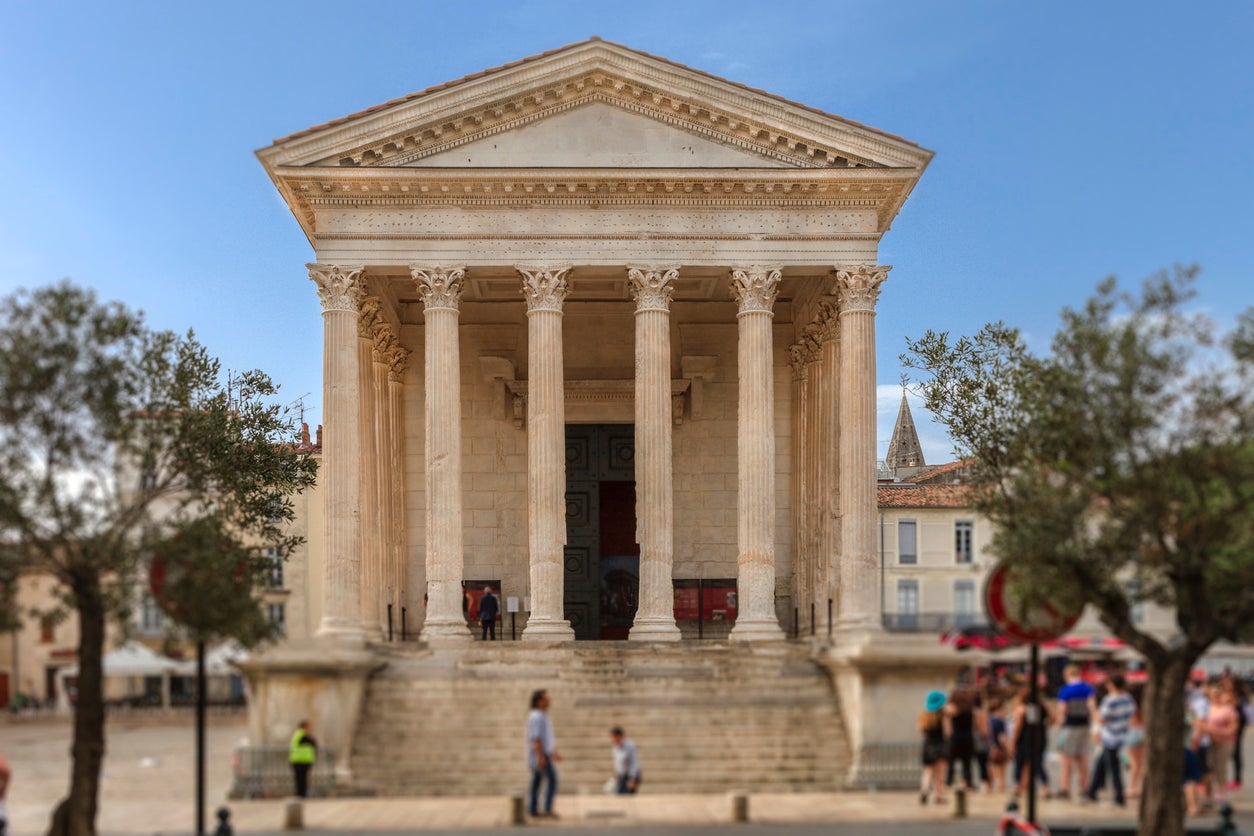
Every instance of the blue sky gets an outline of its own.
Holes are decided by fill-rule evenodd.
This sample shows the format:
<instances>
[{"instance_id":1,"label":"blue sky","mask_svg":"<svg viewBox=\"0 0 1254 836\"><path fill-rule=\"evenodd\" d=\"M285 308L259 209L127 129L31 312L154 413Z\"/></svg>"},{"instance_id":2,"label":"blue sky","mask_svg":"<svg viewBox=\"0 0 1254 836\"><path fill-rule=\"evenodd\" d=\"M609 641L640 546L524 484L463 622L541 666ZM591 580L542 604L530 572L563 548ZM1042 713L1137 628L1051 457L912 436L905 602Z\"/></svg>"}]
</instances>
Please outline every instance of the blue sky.
<instances>
[{"instance_id":1,"label":"blue sky","mask_svg":"<svg viewBox=\"0 0 1254 836\"><path fill-rule=\"evenodd\" d=\"M273 375L291 400L308 393L308 421L321 421L321 327L319 306L303 265L313 253L252 153L272 139L431 85L596 35L908 137L938 154L881 246L881 263L895 265L878 313L882 456L900 398L898 357L906 339L930 328L966 334L997 318L1021 327L1036 347L1045 348L1063 305L1079 303L1106 274L1134 282L1174 262L1203 265L1198 303L1224 323L1254 300L1254 5L1235 1L1182 5L1154 2L700 2L425 2L355 6L322 2L10 4L0 42L0 250L0 294L68 277L146 311L153 326L192 329L232 369L260 367ZM915 411L929 462L949 459L948 440Z\"/></svg>"}]
</instances>

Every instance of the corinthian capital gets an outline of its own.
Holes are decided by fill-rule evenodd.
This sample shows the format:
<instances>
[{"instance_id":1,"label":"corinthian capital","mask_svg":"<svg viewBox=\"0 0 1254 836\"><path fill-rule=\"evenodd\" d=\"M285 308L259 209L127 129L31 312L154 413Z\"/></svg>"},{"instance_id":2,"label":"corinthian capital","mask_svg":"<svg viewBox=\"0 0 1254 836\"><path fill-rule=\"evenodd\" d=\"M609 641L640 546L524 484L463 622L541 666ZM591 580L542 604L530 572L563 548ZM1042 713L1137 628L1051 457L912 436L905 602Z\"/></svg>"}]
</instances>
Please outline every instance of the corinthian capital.
<instances>
[{"instance_id":1,"label":"corinthian capital","mask_svg":"<svg viewBox=\"0 0 1254 836\"><path fill-rule=\"evenodd\" d=\"M406 370L411 352L400 344L398 340L394 340L389 346L384 360L389 366L388 372L389 380L398 382L402 381Z\"/></svg>"},{"instance_id":2,"label":"corinthian capital","mask_svg":"<svg viewBox=\"0 0 1254 836\"><path fill-rule=\"evenodd\" d=\"M358 303L359 325L359 333L363 338L372 339L375 331L383 321L381 315L382 301L376 296L363 296Z\"/></svg>"},{"instance_id":3,"label":"corinthian capital","mask_svg":"<svg viewBox=\"0 0 1254 836\"><path fill-rule=\"evenodd\" d=\"M386 364L388 355L392 347L397 343L397 339L390 325L380 322L375 327L372 333L372 358L374 363Z\"/></svg>"},{"instance_id":4,"label":"corinthian capital","mask_svg":"<svg viewBox=\"0 0 1254 836\"><path fill-rule=\"evenodd\" d=\"M465 271L464 267L454 267L444 268L438 266L427 268L410 264L411 275L424 304L424 310L441 309L458 310L462 291L462 287Z\"/></svg>"},{"instance_id":5,"label":"corinthian capital","mask_svg":"<svg viewBox=\"0 0 1254 836\"><path fill-rule=\"evenodd\" d=\"M819 303L819 311L814 323L819 342L824 343L840 339L839 308L835 302L824 301Z\"/></svg>"},{"instance_id":6,"label":"corinthian capital","mask_svg":"<svg viewBox=\"0 0 1254 836\"><path fill-rule=\"evenodd\" d=\"M739 305L739 314L758 312L771 313L777 294L781 274L779 269L755 266L742 269L734 269L731 273L730 292Z\"/></svg>"},{"instance_id":7,"label":"corinthian capital","mask_svg":"<svg viewBox=\"0 0 1254 836\"><path fill-rule=\"evenodd\" d=\"M311 281L315 282L320 300L324 311L340 311L356 313L358 303L365 292L360 278L365 267L357 266L346 266L306 263Z\"/></svg>"},{"instance_id":8,"label":"corinthian capital","mask_svg":"<svg viewBox=\"0 0 1254 836\"><path fill-rule=\"evenodd\" d=\"M793 379L796 381L805 381L807 378L807 351L805 345L799 342L788 346L789 362L793 372Z\"/></svg>"},{"instance_id":9,"label":"corinthian capital","mask_svg":"<svg viewBox=\"0 0 1254 836\"><path fill-rule=\"evenodd\" d=\"M540 267L530 268L516 267L523 277L522 291L526 301L528 313L535 311L562 311L563 303L569 291L566 277L570 270L570 265L556 268Z\"/></svg>"},{"instance_id":10,"label":"corinthian capital","mask_svg":"<svg viewBox=\"0 0 1254 836\"><path fill-rule=\"evenodd\" d=\"M673 296L674 284L679 272L679 267L628 267L629 288L637 306L637 312L649 310L669 311L669 306Z\"/></svg>"},{"instance_id":11,"label":"corinthian capital","mask_svg":"<svg viewBox=\"0 0 1254 836\"><path fill-rule=\"evenodd\" d=\"M861 266L836 269L837 282L835 290L840 302L841 313L853 311L874 311L880 292L880 287L887 278L887 274L892 268L888 266Z\"/></svg>"}]
</instances>

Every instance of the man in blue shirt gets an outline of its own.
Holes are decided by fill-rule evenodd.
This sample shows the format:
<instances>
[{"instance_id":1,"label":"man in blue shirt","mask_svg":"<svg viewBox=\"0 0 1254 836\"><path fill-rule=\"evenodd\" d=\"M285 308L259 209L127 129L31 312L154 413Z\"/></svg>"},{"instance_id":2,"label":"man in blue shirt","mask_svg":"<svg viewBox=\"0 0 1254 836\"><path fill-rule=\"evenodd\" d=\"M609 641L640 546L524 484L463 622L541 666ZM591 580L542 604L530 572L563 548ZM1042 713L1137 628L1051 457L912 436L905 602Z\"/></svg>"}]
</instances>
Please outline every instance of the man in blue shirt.
<instances>
[{"instance_id":1,"label":"man in blue shirt","mask_svg":"<svg viewBox=\"0 0 1254 836\"><path fill-rule=\"evenodd\" d=\"M1060 798L1070 797L1072 771L1076 772L1076 784L1079 792L1084 792L1088 781L1089 754L1092 748L1090 733L1095 693L1093 687L1084 681L1078 665L1068 664L1064 670L1065 686L1058 692L1056 722L1061 728L1061 783Z\"/></svg>"},{"instance_id":2,"label":"man in blue shirt","mask_svg":"<svg viewBox=\"0 0 1254 836\"><path fill-rule=\"evenodd\" d=\"M549 698L546 690L538 690L531 696L531 707L526 726L526 750L528 766L532 773L529 800L529 816L559 818L552 810L553 800L557 787L557 776L555 763L561 759L557 750L553 726L548 714ZM543 811L538 804L540 787L543 782L547 784Z\"/></svg>"}]
</instances>

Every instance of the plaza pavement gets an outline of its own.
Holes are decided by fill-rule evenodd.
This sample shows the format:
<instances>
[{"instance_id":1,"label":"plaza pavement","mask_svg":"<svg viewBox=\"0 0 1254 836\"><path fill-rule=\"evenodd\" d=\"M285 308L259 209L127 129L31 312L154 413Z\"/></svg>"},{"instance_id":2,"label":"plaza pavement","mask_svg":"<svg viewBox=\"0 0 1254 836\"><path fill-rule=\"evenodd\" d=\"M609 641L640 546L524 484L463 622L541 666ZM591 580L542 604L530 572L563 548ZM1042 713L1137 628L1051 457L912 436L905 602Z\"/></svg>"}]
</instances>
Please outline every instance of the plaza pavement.
<instances>
[{"instance_id":1,"label":"plaza pavement","mask_svg":"<svg viewBox=\"0 0 1254 836\"><path fill-rule=\"evenodd\" d=\"M969 820L953 822L948 806L919 804L916 792L795 793L749 793L749 815L754 825L732 827L730 798L726 795L643 794L635 797L606 796L593 788L568 788L556 800L561 822L528 829L571 834L627 826L649 833L669 833L684 827L752 833L762 826L796 833L956 834L991 833L1006 804L1004 797L974 794L969 799ZM101 781L100 834L190 834L194 828L194 741L191 716L111 719L108 731L108 753ZM312 833L377 833L461 831L489 831L510 825L510 798L472 795L458 798L310 799L304 806L305 827ZM0 745L15 772L9 794L10 830L16 836L45 832L52 809L66 790L71 729L68 719L0 719ZM212 718L207 735L207 828L212 833L216 807L227 804L237 834L281 833L285 800L227 801L233 748L246 735L242 717ZM1042 821L1055 822L1131 821L1131 814L1109 805L1081 806L1071 802L1043 801L1038 808ZM1245 790L1232 799L1239 812L1254 809L1254 790ZM1240 815L1243 830L1254 835L1254 818ZM503 768L509 768L509 753L502 753ZM1209 815L1194 824L1217 821Z\"/></svg>"}]
</instances>

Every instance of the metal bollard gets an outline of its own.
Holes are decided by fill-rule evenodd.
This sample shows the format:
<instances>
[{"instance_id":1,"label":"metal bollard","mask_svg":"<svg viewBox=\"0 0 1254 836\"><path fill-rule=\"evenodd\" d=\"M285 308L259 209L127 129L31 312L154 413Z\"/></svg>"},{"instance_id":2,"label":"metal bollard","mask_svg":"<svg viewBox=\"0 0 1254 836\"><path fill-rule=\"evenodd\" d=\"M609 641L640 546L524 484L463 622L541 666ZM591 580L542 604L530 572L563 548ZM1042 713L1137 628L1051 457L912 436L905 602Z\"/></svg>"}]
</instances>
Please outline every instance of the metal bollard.
<instances>
[{"instance_id":1,"label":"metal bollard","mask_svg":"<svg viewBox=\"0 0 1254 836\"><path fill-rule=\"evenodd\" d=\"M747 823L749 820L749 801L748 794L742 791L734 791L729 793L729 799L731 803L731 821L734 823Z\"/></svg>"},{"instance_id":2,"label":"metal bollard","mask_svg":"<svg viewBox=\"0 0 1254 836\"><path fill-rule=\"evenodd\" d=\"M303 829L303 802L299 799L290 799L285 803L284 812L284 824L283 826L285 830L299 830Z\"/></svg>"},{"instance_id":3,"label":"metal bollard","mask_svg":"<svg viewBox=\"0 0 1254 836\"><path fill-rule=\"evenodd\" d=\"M526 825L525 810L525 796L521 793L514 793L510 798L510 823L513 825Z\"/></svg>"},{"instance_id":4,"label":"metal bollard","mask_svg":"<svg viewBox=\"0 0 1254 836\"><path fill-rule=\"evenodd\" d=\"M1237 828L1233 820L1234 811L1232 805L1226 802L1220 807L1219 811L1221 820L1219 828L1217 832L1222 836L1240 836L1240 832Z\"/></svg>"},{"instance_id":5,"label":"metal bollard","mask_svg":"<svg viewBox=\"0 0 1254 836\"><path fill-rule=\"evenodd\" d=\"M234 836L234 832L230 822L230 810L224 806L217 809L216 816L219 822L217 827L214 832L214 836Z\"/></svg>"},{"instance_id":6,"label":"metal bollard","mask_svg":"<svg viewBox=\"0 0 1254 836\"><path fill-rule=\"evenodd\" d=\"M951 817L956 818L963 818L967 817L967 804L966 789L958 787L952 792Z\"/></svg>"}]
</instances>

